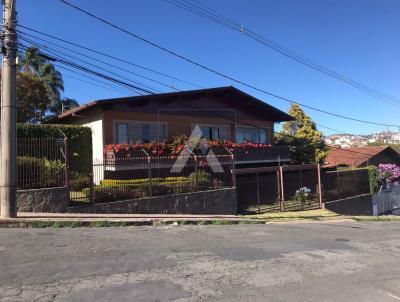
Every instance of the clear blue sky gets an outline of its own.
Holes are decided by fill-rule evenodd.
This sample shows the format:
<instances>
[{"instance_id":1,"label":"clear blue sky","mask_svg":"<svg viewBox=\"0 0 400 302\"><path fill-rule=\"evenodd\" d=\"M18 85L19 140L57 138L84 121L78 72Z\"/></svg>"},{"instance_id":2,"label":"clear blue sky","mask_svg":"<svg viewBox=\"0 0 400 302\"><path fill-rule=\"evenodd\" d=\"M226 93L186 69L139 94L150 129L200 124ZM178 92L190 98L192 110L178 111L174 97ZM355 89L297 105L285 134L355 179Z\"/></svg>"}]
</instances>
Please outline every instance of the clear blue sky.
<instances>
[{"instance_id":1,"label":"clear blue sky","mask_svg":"<svg viewBox=\"0 0 400 302\"><path fill-rule=\"evenodd\" d=\"M312 70L261 45L235 32L176 7L162 0L119 0L115 1L97 0L71 0L71 2L102 16L121 26L199 62L259 87L303 103L337 113L368 120L400 125L400 108L383 103L341 82ZM400 99L400 38L400 0L301 0L255 0L251 1L209 0L198 0L250 28L342 74ZM289 108L288 104L239 85L195 67L128 36L75 11L55 0L18 0L19 23L76 42L190 81L205 87L233 85L285 111ZM68 77L71 73L65 71L65 96L76 98L81 104L94 99L122 96L122 94L84 83ZM336 118L312 111L306 110L317 123L340 130L355 133L366 133L387 130L383 127L367 125ZM169 84L174 84L181 89L194 88L168 79L156 77ZM333 132L321 128L326 135ZM139 70L128 67L133 71L146 74ZM124 75L134 79L132 75Z\"/></svg>"}]
</instances>

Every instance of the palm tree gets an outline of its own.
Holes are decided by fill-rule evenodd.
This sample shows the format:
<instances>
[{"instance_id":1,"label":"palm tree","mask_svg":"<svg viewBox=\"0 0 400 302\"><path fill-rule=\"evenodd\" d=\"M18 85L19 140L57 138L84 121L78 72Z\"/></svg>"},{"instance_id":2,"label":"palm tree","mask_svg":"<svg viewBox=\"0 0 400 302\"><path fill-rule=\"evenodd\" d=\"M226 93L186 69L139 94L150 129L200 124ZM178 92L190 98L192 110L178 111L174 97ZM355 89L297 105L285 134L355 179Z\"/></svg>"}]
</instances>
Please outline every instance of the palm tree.
<instances>
[{"instance_id":1,"label":"palm tree","mask_svg":"<svg viewBox=\"0 0 400 302\"><path fill-rule=\"evenodd\" d=\"M56 113L58 108L62 107L61 93L64 89L63 79L61 73L55 69L55 66L51 63L46 63L39 67L39 75L41 79L45 82L47 87L48 87L49 93L51 100L50 111Z\"/></svg>"},{"instance_id":2,"label":"palm tree","mask_svg":"<svg viewBox=\"0 0 400 302\"><path fill-rule=\"evenodd\" d=\"M61 108L56 108L59 110L55 113L59 114L63 113L63 112L79 106L79 104L75 99L67 98L63 98L61 102Z\"/></svg>"},{"instance_id":3,"label":"palm tree","mask_svg":"<svg viewBox=\"0 0 400 302\"><path fill-rule=\"evenodd\" d=\"M47 121L49 121L55 118L59 115L66 111L79 106L79 104L75 99L67 98L63 98L58 104L56 107L51 108L52 114L47 114L44 120Z\"/></svg>"},{"instance_id":4,"label":"palm tree","mask_svg":"<svg viewBox=\"0 0 400 302\"><path fill-rule=\"evenodd\" d=\"M46 60L40 56L40 52L38 48L36 47L30 47L25 50L25 53L21 53L20 55L21 59L20 70L22 72L28 72L33 74L39 76L39 71L40 67L44 65L46 62Z\"/></svg>"}]
</instances>

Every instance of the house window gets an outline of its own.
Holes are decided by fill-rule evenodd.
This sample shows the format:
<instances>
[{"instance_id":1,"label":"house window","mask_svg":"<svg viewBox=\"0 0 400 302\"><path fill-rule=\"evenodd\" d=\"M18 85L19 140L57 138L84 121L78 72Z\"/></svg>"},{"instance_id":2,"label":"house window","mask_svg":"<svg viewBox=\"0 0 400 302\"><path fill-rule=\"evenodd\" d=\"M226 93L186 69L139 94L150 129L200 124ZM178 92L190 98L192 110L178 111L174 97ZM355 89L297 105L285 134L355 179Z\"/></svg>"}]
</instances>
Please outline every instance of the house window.
<instances>
[{"instance_id":1,"label":"house window","mask_svg":"<svg viewBox=\"0 0 400 302\"><path fill-rule=\"evenodd\" d=\"M237 127L236 130L236 139L237 143L251 142L256 143L266 144L270 143L269 134L268 129L264 128L246 127Z\"/></svg>"},{"instance_id":2,"label":"house window","mask_svg":"<svg viewBox=\"0 0 400 302\"><path fill-rule=\"evenodd\" d=\"M200 128L202 132L203 137L210 140L229 140L229 127L227 126L215 126L201 125Z\"/></svg>"},{"instance_id":3,"label":"house window","mask_svg":"<svg viewBox=\"0 0 400 302\"><path fill-rule=\"evenodd\" d=\"M146 143L150 142L151 138L151 126L148 124L143 124L142 127L142 140L145 144Z\"/></svg>"},{"instance_id":4,"label":"house window","mask_svg":"<svg viewBox=\"0 0 400 302\"><path fill-rule=\"evenodd\" d=\"M128 131L128 124L126 123L117 123L117 143L120 144L127 144L129 140Z\"/></svg>"},{"instance_id":5,"label":"house window","mask_svg":"<svg viewBox=\"0 0 400 302\"><path fill-rule=\"evenodd\" d=\"M131 143L129 144L140 143L146 143L153 142L162 141L166 139L166 124L164 123L160 124L156 123L151 123L129 122L128 123L122 122L116 122L115 142L120 144Z\"/></svg>"}]
</instances>

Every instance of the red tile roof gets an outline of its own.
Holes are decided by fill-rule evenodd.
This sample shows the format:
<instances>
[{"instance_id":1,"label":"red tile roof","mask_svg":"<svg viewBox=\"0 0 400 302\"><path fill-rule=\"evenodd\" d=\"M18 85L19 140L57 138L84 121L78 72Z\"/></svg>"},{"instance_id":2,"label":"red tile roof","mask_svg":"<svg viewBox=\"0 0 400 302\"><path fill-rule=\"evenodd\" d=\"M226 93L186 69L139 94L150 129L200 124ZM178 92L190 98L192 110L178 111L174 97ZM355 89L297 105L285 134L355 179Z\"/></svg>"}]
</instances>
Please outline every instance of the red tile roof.
<instances>
[{"instance_id":1,"label":"red tile roof","mask_svg":"<svg viewBox=\"0 0 400 302\"><path fill-rule=\"evenodd\" d=\"M362 147L342 148L344 149L336 148L331 148L325 160L325 165L329 166L344 165L349 166L358 167L362 165L370 159L385 150L389 146L370 146L366 147Z\"/></svg>"}]
</instances>

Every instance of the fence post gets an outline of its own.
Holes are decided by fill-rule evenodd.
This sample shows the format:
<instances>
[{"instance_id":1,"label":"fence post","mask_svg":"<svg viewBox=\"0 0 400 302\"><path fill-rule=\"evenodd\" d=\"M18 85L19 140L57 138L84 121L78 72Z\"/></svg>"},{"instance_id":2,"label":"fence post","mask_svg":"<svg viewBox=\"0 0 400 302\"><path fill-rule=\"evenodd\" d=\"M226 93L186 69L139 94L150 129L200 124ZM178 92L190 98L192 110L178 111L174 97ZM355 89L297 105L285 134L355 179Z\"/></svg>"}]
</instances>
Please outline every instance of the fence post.
<instances>
[{"instance_id":1,"label":"fence post","mask_svg":"<svg viewBox=\"0 0 400 302\"><path fill-rule=\"evenodd\" d=\"M234 156L232 153L231 157L232 163L231 174L232 180L232 184L233 188L236 188L236 178L235 163Z\"/></svg>"},{"instance_id":2,"label":"fence post","mask_svg":"<svg viewBox=\"0 0 400 302\"><path fill-rule=\"evenodd\" d=\"M90 203L93 204L94 204L94 179L93 172L89 174L90 190Z\"/></svg>"},{"instance_id":3,"label":"fence post","mask_svg":"<svg viewBox=\"0 0 400 302\"><path fill-rule=\"evenodd\" d=\"M323 204L322 195L322 191L321 176L320 165L318 162L317 166L317 170L318 184L318 191L319 201L319 205L320 209L323 209L324 205Z\"/></svg>"},{"instance_id":4,"label":"fence post","mask_svg":"<svg viewBox=\"0 0 400 302\"><path fill-rule=\"evenodd\" d=\"M64 139L64 144L65 162L65 187L69 187L69 164L68 147L68 139L66 136Z\"/></svg>"},{"instance_id":5,"label":"fence post","mask_svg":"<svg viewBox=\"0 0 400 302\"><path fill-rule=\"evenodd\" d=\"M198 159L197 155L194 155L195 165L195 191L198 191Z\"/></svg>"},{"instance_id":6,"label":"fence post","mask_svg":"<svg viewBox=\"0 0 400 302\"><path fill-rule=\"evenodd\" d=\"M284 186L283 171L283 167L281 166L279 166L280 182L281 192L281 196L280 205L281 211L284 211L285 209L285 203Z\"/></svg>"},{"instance_id":7,"label":"fence post","mask_svg":"<svg viewBox=\"0 0 400 302\"><path fill-rule=\"evenodd\" d=\"M147 157L148 163L148 171L149 187L149 195L152 196L153 196L152 187L153 187L152 184L152 172L151 157L149 156Z\"/></svg>"},{"instance_id":8,"label":"fence post","mask_svg":"<svg viewBox=\"0 0 400 302\"><path fill-rule=\"evenodd\" d=\"M260 206L260 192L259 177L259 173L256 173L256 177L257 193L257 200L258 208L258 212L261 213Z\"/></svg>"}]
</instances>

